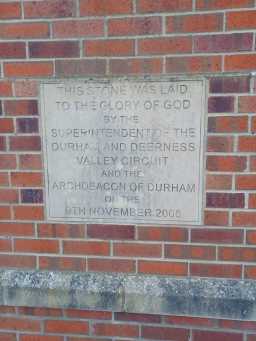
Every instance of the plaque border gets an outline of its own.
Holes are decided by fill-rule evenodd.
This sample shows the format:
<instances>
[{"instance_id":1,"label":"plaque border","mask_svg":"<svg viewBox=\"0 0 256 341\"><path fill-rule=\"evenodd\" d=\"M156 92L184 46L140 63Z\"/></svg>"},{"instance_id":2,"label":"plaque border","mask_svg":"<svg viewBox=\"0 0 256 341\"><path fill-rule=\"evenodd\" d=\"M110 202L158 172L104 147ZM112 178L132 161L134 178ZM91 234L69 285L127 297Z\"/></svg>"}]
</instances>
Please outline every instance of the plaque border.
<instances>
[{"instance_id":1,"label":"plaque border","mask_svg":"<svg viewBox=\"0 0 256 341\"><path fill-rule=\"evenodd\" d=\"M152 224L160 226L179 225L185 226L188 225L193 225L197 226L203 224L204 211L205 207L205 182L206 150L207 128L207 123L208 109L207 111L208 85L209 82L206 76L202 76L198 77L194 76L179 76L161 75L153 76L149 75L141 76L107 76L80 77L54 78L41 80L39 86L39 101L39 114L40 118L39 131L42 143L42 160L44 183L43 191L44 195L44 209L45 221L63 223L68 223L66 222L77 224L82 223L86 224L121 225L132 225L151 226ZM192 82L197 81L202 83L202 88L203 94L201 98L201 107L203 111L200 121L200 147L199 158L200 162L199 171L199 184L198 205L197 220L166 220L161 222L159 219L150 218L150 222L140 222L140 218L136 217L133 221L120 221L120 218L115 219L114 217L109 218L103 217L90 219L85 217L51 217L50 210L49 176L47 152L47 139L45 119L45 109L44 86L48 84L70 83L103 82L111 82L112 80L116 81L157 82L163 81L164 82Z\"/></svg>"}]
</instances>

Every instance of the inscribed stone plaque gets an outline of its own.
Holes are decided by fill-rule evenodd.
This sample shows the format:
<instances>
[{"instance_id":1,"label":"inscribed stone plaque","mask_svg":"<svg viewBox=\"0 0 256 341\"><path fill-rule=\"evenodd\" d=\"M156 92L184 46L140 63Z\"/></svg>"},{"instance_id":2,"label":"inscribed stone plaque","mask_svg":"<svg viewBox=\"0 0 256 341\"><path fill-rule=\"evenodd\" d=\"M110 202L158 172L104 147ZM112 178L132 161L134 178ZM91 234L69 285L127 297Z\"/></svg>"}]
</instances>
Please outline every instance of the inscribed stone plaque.
<instances>
[{"instance_id":1,"label":"inscribed stone plaque","mask_svg":"<svg viewBox=\"0 0 256 341\"><path fill-rule=\"evenodd\" d=\"M128 224L200 224L202 212L203 147L205 100L205 88L203 80L172 80L165 78L153 79L112 79L68 80L45 83L41 85L41 110L42 114L46 189L46 205L47 219L55 221Z\"/></svg>"}]
</instances>

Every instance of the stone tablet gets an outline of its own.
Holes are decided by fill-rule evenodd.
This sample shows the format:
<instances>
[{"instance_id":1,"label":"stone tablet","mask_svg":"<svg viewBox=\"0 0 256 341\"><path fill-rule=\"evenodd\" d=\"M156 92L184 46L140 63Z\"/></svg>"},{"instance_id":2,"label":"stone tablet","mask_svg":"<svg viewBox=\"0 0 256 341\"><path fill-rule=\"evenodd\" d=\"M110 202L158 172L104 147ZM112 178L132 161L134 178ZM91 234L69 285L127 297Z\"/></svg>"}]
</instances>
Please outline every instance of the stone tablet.
<instances>
[{"instance_id":1,"label":"stone tablet","mask_svg":"<svg viewBox=\"0 0 256 341\"><path fill-rule=\"evenodd\" d=\"M202 215L203 171L203 148L205 101L205 85L203 80L172 80L168 78L128 78L122 79L114 78L48 82L41 84L41 112L42 116L46 194L46 215L48 220L98 223L163 225L172 224L201 224Z\"/></svg>"}]
</instances>

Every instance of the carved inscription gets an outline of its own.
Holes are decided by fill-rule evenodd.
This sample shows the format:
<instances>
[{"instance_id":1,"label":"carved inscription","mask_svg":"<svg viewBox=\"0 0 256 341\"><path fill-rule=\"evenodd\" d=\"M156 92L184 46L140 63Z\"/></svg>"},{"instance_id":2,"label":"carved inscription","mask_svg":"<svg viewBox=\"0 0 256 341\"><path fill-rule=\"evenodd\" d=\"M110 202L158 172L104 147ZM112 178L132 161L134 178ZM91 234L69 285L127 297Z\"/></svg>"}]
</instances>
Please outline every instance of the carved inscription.
<instances>
[{"instance_id":1,"label":"carved inscription","mask_svg":"<svg viewBox=\"0 0 256 341\"><path fill-rule=\"evenodd\" d=\"M200 224L202 207L202 182L204 118L204 82L200 80L183 80L173 81L165 79L111 79L80 81L63 81L41 84L41 107L44 143L46 198L47 219L62 221L128 224Z\"/></svg>"}]
</instances>

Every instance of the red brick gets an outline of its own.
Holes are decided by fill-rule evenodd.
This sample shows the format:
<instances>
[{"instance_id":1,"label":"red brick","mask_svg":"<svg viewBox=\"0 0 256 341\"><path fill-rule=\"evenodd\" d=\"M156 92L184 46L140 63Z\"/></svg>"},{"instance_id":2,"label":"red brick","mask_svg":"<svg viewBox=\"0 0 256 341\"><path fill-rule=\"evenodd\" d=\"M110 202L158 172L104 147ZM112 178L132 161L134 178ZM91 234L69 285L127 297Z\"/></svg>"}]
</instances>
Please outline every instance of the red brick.
<instances>
[{"instance_id":1,"label":"red brick","mask_svg":"<svg viewBox=\"0 0 256 341\"><path fill-rule=\"evenodd\" d=\"M249 200L248 207L251 209L255 209L256 207L256 194L249 194Z\"/></svg>"},{"instance_id":2,"label":"red brick","mask_svg":"<svg viewBox=\"0 0 256 341\"><path fill-rule=\"evenodd\" d=\"M135 262L131 260L119 259L96 259L91 258L93 259L88 259L88 270L91 271L112 272L134 272L135 270Z\"/></svg>"},{"instance_id":3,"label":"red brick","mask_svg":"<svg viewBox=\"0 0 256 341\"><path fill-rule=\"evenodd\" d=\"M221 193L215 192L217 193L207 193L206 196L206 207L223 208L244 208L245 204L244 193Z\"/></svg>"},{"instance_id":4,"label":"red brick","mask_svg":"<svg viewBox=\"0 0 256 341\"><path fill-rule=\"evenodd\" d=\"M45 332L50 333L60 333L62 334L66 333L75 334L86 334L90 331L89 330L88 322L82 321L78 321L74 320L70 321L60 320L46 320L45 323Z\"/></svg>"},{"instance_id":5,"label":"red brick","mask_svg":"<svg viewBox=\"0 0 256 341\"><path fill-rule=\"evenodd\" d=\"M139 261L138 264L138 272L142 273L153 274L165 275L182 276L186 276L188 272L188 267L187 263L177 262L157 261Z\"/></svg>"},{"instance_id":6,"label":"red brick","mask_svg":"<svg viewBox=\"0 0 256 341\"><path fill-rule=\"evenodd\" d=\"M26 154L22 155L19 155L19 165L20 169L27 170L41 170L42 168L42 160L40 155L32 154Z\"/></svg>"},{"instance_id":7,"label":"red brick","mask_svg":"<svg viewBox=\"0 0 256 341\"><path fill-rule=\"evenodd\" d=\"M104 75L106 71L106 61L101 59L93 59L91 60L56 60L55 62L56 74L58 76L77 76L98 75Z\"/></svg>"},{"instance_id":8,"label":"red brick","mask_svg":"<svg viewBox=\"0 0 256 341\"><path fill-rule=\"evenodd\" d=\"M223 229L214 229L200 228L196 229L192 229L191 232L191 242L216 244L219 243L232 244L243 243L243 232L242 230L230 229L229 228Z\"/></svg>"},{"instance_id":9,"label":"red brick","mask_svg":"<svg viewBox=\"0 0 256 341\"><path fill-rule=\"evenodd\" d=\"M42 269L52 270L69 271L85 271L86 269L86 261L85 259L69 257L40 257L39 260L39 268Z\"/></svg>"},{"instance_id":10,"label":"red brick","mask_svg":"<svg viewBox=\"0 0 256 341\"><path fill-rule=\"evenodd\" d=\"M211 277L235 278L240 278L242 274L242 266L238 265L224 264L213 264L195 263L191 263L190 266L190 272L192 276Z\"/></svg>"},{"instance_id":11,"label":"red brick","mask_svg":"<svg viewBox=\"0 0 256 341\"><path fill-rule=\"evenodd\" d=\"M247 335L247 341L256 341L256 335Z\"/></svg>"},{"instance_id":12,"label":"red brick","mask_svg":"<svg viewBox=\"0 0 256 341\"><path fill-rule=\"evenodd\" d=\"M233 150L234 140L233 142L233 137L229 136L208 136L207 143L207 151L210 152L232 152Z\"/></svg>"},{"instance_id":13,"label":"red brick","mask_svg":"<svg viewBox=\"0 0 256 341\"><path fill-rule=\"evenodd\" d=\"M255 152L256 150L256 137L254 136L239 136L238 145L238 151L245 152Z\"/></svg>"},{"instance_id":14,"label":"red brick","mask_svg":"<svg viewBox=\"0 0 256 341\"><path fill-rule=\"evenodd\" d=\"M248 117L246 116L219 116L215 117L209 117L208 122L208 131L212 133L234 133L247 132L248 130Z\"/></svg>"},{"instance_id":15,"label":"red brick","mask_svg":"<svg viewBox=\"0 0 256 341\"><path fill-rule=\"evenodd\" d=\"M0 328L3 329L7 329L21 331L29 331L36 332L40 331L40 322L35 320L27 319L23 318L7 317L0 317Z\"/></svg>"},{"instance_id":16,"label":"red brick","mask_svg":"<svg viewBox=\"0 0 256 341\"><path fill-rule=\"evenodd\" d=\"M207 210L206 212L205 210L204 223L204 224L210 226L210 225L215 226L224 226L228 224L228 212L222 211L211 211Z\"/></svg>"},{"instance_id":17,"label":"red brick","mask_svg":"<svg viewBox=\"0 0 256 341\"><path fill-rule=\"evenodd\" d=\"M14 62L12 63L4 63L4 75L7 77L43 77L52 76L53 74L53 66L52 62Z\"/></svg>"},{"instance_id":18,"label":"red brick","mask_svg":"<svg viewBox=\"0 0 256 341\"><path fill-rule=\"evenodd\" d=\"M219 247L219 251L218 256L219 260L226 261L231 261L248 262L255 261L256 255L256 249L254 248L248 248L242 247L244 248L238 247Z\"/></svg>"},{"instance_id":19,"label":"red brick","mask_svg":"<svg viewBox=\"0 0 256 341\"><path fill-rule=\"evenodd\" d=\"M130 337L138 337L139 335L139 327L134 325L122 324L113 323L109 324L105 323L95 323L93 326L93 334L99 336L109 336Z\"/></svg>"},{"instance_id":20,"label":"red brick","mask_svg":"<svg viewBox=\"0 0 256 341\"><path fill-rule=\"evenodd\" d=\"M12 83L10 81L2 80L4 81L0 81L0 98L1 96L5 97L12 96Z\"/></svg>"},{"instance_id":21,"label":"red brick","mask_svg":"<svg viewBox=\"0 0 256 341\"><path fill-rule=\"evenodd\" d=\"M196 341L214 341L218 340L233 341L243 341L243 334L233 333L222 332L210 331L204 331L194 330L193 333L193 340Z\"/></svg>"},{"instance_id":22,"label":"red brick","mask_svg":"<svg viewBox=\"0 0 256 341\"><path fill-rule=\"evenodd\" d=\"M255 330L256 328L256 323L253 321L248 321L230 320L220 320L219 322L219 326L222 328L236 329L240 331L244 330L248 331L251 330Z\"/></svg>"},{"instance_id":23,"label":"red brick","mask_svg":"<svg viewBox=\"0 0 256 341\"><path fill-rule=\"evenodd\" d=\"M104 320L111 320L112 318L112 312L104 311L90 311L74 309L67 309L66 311L65 309L66 316L70 318L92 319L94 319L99 320L97 319Z\"/></svg>"},{"instance_id":24,"label":"red brick","mask_svg":"<svg viewBox=\"0 0 256 341\"><path fill-rule=\"evenodd\" d=\"M212 260L216 259L216 248L214 247L205 246L193 245L183 245L174 244L170 245L165 245L165 258L189 259L197 259Z\"/></svg>"},{"instance_id":25,"label":"red brick","mask_svg":"<svg viewBox=\"0 0 256 341\"><path fill-rule=\"evenodd\" d=\"M256 266L245 266L245 278L248 279L248 278L251 279L256 279Z\"/></svg>"},{"instance_id":26,"label":"red brick","mask_svg":"<svg viewBox=\"0 0 256 341\"><path fill-rule=\"evenodd\" d=\"M207 170L211 171L230 172L240 172L245 170L246 166L246 157L240 156L208 156L207 159Z\"/></svg>"},{"instance_id":27,"label":"red brick","mask_svg":"<svg viewBox=\"0 0 256 341\"><path fill-rule=\"evenodd\" d=\"M183 33L194 32L207 32L222 31L223 19L223 14L196 14L194 15L173 16L167 17L167 25L166 29L168 33L179 32Z\"/></svg>"},{"instance_id":28,"label":"red brick","mask_svg":"<svg viewBox=\"0 0 256 341\"><path fill-rule=\"evenodd\" d=\"M251 156L250 159L250 171L256 171L256 156Z\"/></svg>"},{"instance_id":29,"label":"red brick","mask_svg":"<svg viewBox=\"0 0 256 341\"><path fill-rule=\"evenodd\" d=\"M12 154L1 154L0 157L0 169L15 169L16 167L16 156Z\"/></svg>"},{"instance_id":30,"label":"red brick","mask_svg":"<svg viewBox=\"0 0 256 341\"><path fill-rule=\"evenodd\" d=\"M81 338L80 336L78 337L68 337L67 341L97 341L99 340L95 339L95 337L85 337ZM108 338L101 338L100 341L110 341L110 339ZM115 341L124 341L124 339L122 340L115 339L117 340ZM125 341L130 341L126 339L125 339Z\"/></svg>"},{"instance_id":31,"label":"red brick","mask_svg":"<svg viewBox=\"0 0 256 341\"><path fill-rule=\"evenodd\" d=\"M103 36L104 34L104 24L103 20L95 19L91 20L82 20L58 21L53 23L53 36L58 38L77 37Z\"/></svg>"},{"instance_id":32,"label":"red brick","mask_svg":"<svg viewBox=\"0 0 256 341\"><path fill-rule=\"evenodd\" d=\"M252 50L253 41L253 37L251 33L236 33L232 34L226 34L210 35L198 36L194 37L194 52L202 52L206 53L213 52L219 52L248 51Z\"/></svg>"},{"instance_id":33,"label":"red brick","mask_svg":"<svg viewBox=\"0 0 256 341\"><path fill-rule=\"evenodd\" d=\"M256 175L248 174L250 175L240 175L236 176L236 189L243 190L255 190L256 188Z\"/></svg>"},{"instance_id":34,"label":"red brick","mask_svg":"<svg viewBox=\"0 0 256 341\"><path fill-rule=\"evenodd\" d=\"M142 326L142 337L146 339L160 340L181 341L187 341L189 338L189 330L185 329L177 328L172 328L153 326Z\"/></svg>"},{"instance_id":35,"label":"red brick","mask_svg":"<svg viewBox=\"0 0 256 341\"><path fill-rule=\"evenodd\" d=\"M15 81L14 85L15 93L16 97L36 97L38 94L38 86L37 88L38 83L37 81L26 79L28 80L19 80Z\"/></svg>"},{"instance_id":36,"label":"red brick","mask_svg":"<svg viewBox=\"0 0 256 341\"><path fill-rule=\"evenodd\" d=\"M6 206L0 206L0 220L4 220L12 218L11 217L10 207Z\"/></svg>"},{"instance_id":37,"label":"red brick","mask_svg":"<svg viewBox=\"0 0 256 341\"><path fill-rule=\"evenodd\" d=\"M68 17L75 16L76 12L75 0L43 0L41 1L33 1L25 2L24 5L24 12L25 18L40 18L47 17L51 18L64 17Z\"/></svg>"},{"instance_id":38,"label":"red brick","mask_svg":"<svg viewBox=\"0 0 256 341\"><path fill-rule=\"evenodd\" d=\"M87 233L89 238L106 239L126 239L130 240L135 239L135 230L134 226L126 225L127 226L119 225L91 225L89 224L87 228Z\"/></svg>"},{"instance_id":39,"label":"red brick","mask_svg":"<svg viewBox=\"0 0 256 341\"><path fill-rule=\"evenodd\" d=\"M217 113L234 112L234 97L230 96L217 96L215 97L209 97L208 102L208 112L211 113Z\"/></svg>"},{"instance_id":40,"label":"red brick","mask_svg":"<svg viewBox=\"0 0 256 341\"><path fill-rule=\"evenodd\" d=\"M40 335L31 335L23 334L21 335L20 336L20 341L63 341L63 337L62 336L58 336Z\"/></svg>"},{"instance_id":41,"label":"red brick","mask_svg":"<svg viewBox=\"0 0 256 341\"><path fill-rule=\"evenodd\" d=\"M140 226L142 227L137 227L138 231L138 238L139 240L160 241L167 241L184 242L188 240L188 230L180 227L179 228L171 227L166 228L160 227L144 227Z\"/></svg>"},{"instance_id":42,"label":"red brick","mask_svg":"<svg viewBox=\"0 0 256 341\"><path fill-rule=\"evenodd\" d=\"M222 175L208 174L206 178L206 189L211 190L227 190L232 188L232 176L230 175Z\"/></svg>"},{"instance_id":43,"label":"red brick","mask_svg":"<svg viewBox=\"0 0 256 341\"><path fill-rule=\"evenodd\" d=\"M44 218L44 212L43 207L39 206L31 206L25 205L27 206L15 206L14 209L14 217L15 219L26 220L43 220Z\"/></svg>"},{"instance_id":44,"label":"red brick","mask_svg":"<svg viewBox=\"0 0 256 341\"><path fill-rule=\"evenodd\" d=\"M23 315L38 316L63 316L62 310L61 309L49 308L28 307L18 307L18 313Z\"/></svg>"},{"instance_id":45,"label":"red brick","mask_svg":"<svg viewBox=\"0 0 256 341\"><path fill-rule=\"evenodd\" d=\"M243 96L239 97L239 111L242 112L256 112L256 96Z\"/></svg>"},{"instance_id":46,"label":"red brick","mask_svg":"<svg viewBox=\"0 0 256 341\"><path fill-rule=\"evenodd\" d=\"M118 0L120 1L112 0L80 0L80 14L83 16L104 16L108 15L125 14L131 14L132 12L132 0Z\"/></svg>"},{"instance_id":47,"label":"red brick","mask_svg":"<svg viewBox=\"0 0 256 341\"><path fill-rule=\"evenodd\" d=\"M16 334L6 333L0 333L0 339L2 338L3 341L16 341Z\"/></svg>"},{"instance_id":48,"label":"red brick","mask_svg":"<svg viewBox=\"0 0 256 341\"><path fill-rule=\"evenodd\" d=\"M34 187L42 186L42 173L34 172L14 172L12 173L11 174L11 180L12 186L23 187Z\"/></svg>"},{"instance_id":49,"label":"red brick","mask_svg":"<svg viewBox=\"0 0 256 341\"><path fill-rule=\"evenodd\" d=\"M41 253L58 253L59 249L59 245L58 241L48 239L50 240L43 239L45 240L33 239L16 239L14 243L14 248L15 252L20 252Z\"/></svg>"},{"instance_id":50,"label":"red brick","mask_svg":"<svg viewBox=\"0 0 256 341\"><path fill-rule=\"evenodd\" d=\"M157 0L159 1L151 0L139 0L137 4L137 12L140 13L145 13L166 12L173 12L188 11L192 9L192 1L190 0L171 0L173 1L167 0Z\"/></svg>"},{"instance_id":51,"label":"red brick","mask_svg":"<svg viewBox=\"0 0 256 341\"><path fill-rule=\"evenodd\" d=\"M219 56L193 56L185 57L181 56L183 57L174 57L166 58L166 71L169 72L173 73L186 72L190 73L209 72L216 72L221 71L221 57Z\"/></svg>"},{"instance_id":52,"label":"red brick","mask_svg":"<svg viewBox=\"0 0 256 341\"><path fill-rule=\"evenodd\" d=\"M182 316L166 316L168 317L164 317L164 322L167 323L177 325L197 326L202 327L202 326L207 327L216 327L217 321L218 320L207 318L192 317Z\"/></svg>"},{"instance_id":53,"label":"red brick","mask_svg":"<svg viewBox=\"0 0 256 341\"><path fill-rule=\"evenodd\" d=\"M9 239L0 239L0 251L3 252L11 252L12 250L12 241Z\"/></svg>"},{"instance_id":54,"label":"red brick","mask_svg":"<svg viewBox=\"0 0 256 341\"><path fill-rule=\"evenodd\" d=\"M41 149L41 140L39 136L14 136L10 137L10 150L13 151L40 151Z\"/></svg>"},{"instance_id":55,"label":"red brick","mask_svg":"<svg viewBox=\"0 0 256 341\"><path fill-rule=\"evenodd\" d=\"M238 0L234 1L220 0L210 0L212 1L206 0L197 0L196 4L196 8L198 9L205 10L226 9L232 8L231 9L235 8L252 7L254 6L254 4L253 0Z\"/></svg>"},{"instance_id":56,"label":"red brick","mask_svg":"<svg viewBox=\"0 0 256 341\"><path fill-rule=\"evenodd\" d=\"M16 254L10 255L6 255L2 254L1 256L0 254L0 265L1 267L20 268L35 268L36 266L36 257L34 256L26 256L24 255L20 256Z\"/></svg>"},{"instance_id":57,"label":"red brick","mask_svg":"<svg viewBox=\"0 0 256 341\"><path fill-rule=\"evenodd\" d=\"M138 54L141 55L145 55L152 54L150 55L159 54L176 54L190 52L191 54L192 48L192 41L190 37L173 37L169 38L154 38L142 39L138 41Z\"/></svg>"},{"instance_id":58,"label":"red brick","mask_svg":"<svg viewBox=\"0 0 256 341\"><path fill-rule=\"evenodd\" d=\"M8 174L9 173L1 172L0 173L0 186L7 186L9 185Z\"/></svg>"},{"instance_id":59,"label":"red brick","mask_svg":"<svg viewBox=\"0 0 256 341\"><path fill-rule=\"evenodd\" d=\"M49 37L50 32L49 29L48 23L41 23L28 22L26 23L15 23L1 24L0 27L0 37L6 39L17 39L32 38L30 39L37 38L44 38Z\"/></svg>"},{"instance_id":60,"label":"red brick","mask_svg":"<svg viewBox=\"0 0 256 341\"><path fill-rule=\"evenodd\" d=\"M162 73L162 66L163 60L160 58L151 58L153 59L145 58L141 58L131 59L127 58L125 59L111 59L110 62L110 73L113 74L123 75L128 74L157 74Z\"/></svg>"},{"instance_id":61,"label":"red brick","mask_svg":"<svg viewBox=\"0 0 256 341\"><path fill-rule=\"evenodd\" d=\"M256 11L250 10L252 11L245 11L233 12L227 13L226 22L226 26L227 30L234 30L251 29L255 29L256 27Z\"/></svg>"},{"instance_id":62,"label":"red brick","mask_svg":"<svg viewBox=\"0 0 256 341\"><path fill-rule=\"evenodd\" d=\"M250 78L245 76L240 76L242 77L236 76L238 77L218 77L210 79L210 92L213 93L238 93L249 92L250 90Z\"/></svg>"},{"instance_id":63,"label":"red brick","mask_svg":"<svg viewBox=\"0 0 256 341\"><path fill-rule=\"evenodd\" d=\"M256 133L256 116L255 116L251 118L251 129L253 133Z\"/></svg>"},{"instance_id":64,"label":"red brick","mask_svg":"<svg viewBox=\"0 0 256 341\"><path fill-rule=\"evenodd\" d=\"M256 213L254 212L233 212L232 217L232 225L235 226L255 227L256 225Z\"/></svg>"},{"instance_id":65,"label":"red brick","mask_svg":"<svg viewBox=\"0 0 256 341\"><path fill-rule=\"evenodd\" d=\"M134 322L151 323L160 323L161 321L161 317L160 315L142 314L128 313L122 312L118 312L113 316L115 316L115 320L120 321Z\"/></svg>"},{"instance_id":66,"label":"red brick","mask_svg":"<svg viewBox=\"0 0 256 341\"><path fill-rule=\"evenodd\" d=\"M33 224L25 223L14 223L8 222L10 223L0 223L0 235L5 236L34 236L34 229Z\"/></svg>"},{"instance_id":67,"label":"red brick","mask_svg":"<svg viewBox=\"0 0 256 341\"><path fill-rule=\"evenodd\" d=\"M161 254L162 248L160 244L152 244L132 243L115 243L113 247L114 256L129 257L161 257Z\"/></svg>"},{"instance_id":68,"label":"red brick","mask_svg":"<svg viewBox=\"0 0 256 341\"><path fill-rule=\"evenodd\" d=\"M119 39L117 40L90 40L85 42L84 47L84 55L89 57L96 56L130 56L134 55L134 40L123 40Z\"/></svg>"},{"instance_id":69,"label":"red brick","mask_svg":"<svg viewBox=\"0 0 256 341\"><path fill-rule=\"evenodd\" d=\"M26 50L25 43L21 42L1 42L0 45L0 58L2 59L6 59L10 58L15 59L25 58L26 56Z\"/></svg>"},{"instance_id":70,"label":"red brick","mask_svg":"<svg viewBox=\"0 0 256 341\"><path fill-rule=\"evenodd\" d=\"M0 3L0 19L11 19L20 18L21 16L21 5L19 2L15 1L11 2L7 2L3 1L4 2Z\"/></svg>"},{"instance_id":71,"label":"red brick","mask_svg":"<svg viewBox=\"0 0 256 341\"><path fill-rule=\"evenodd\" d=\"M46 238L84 238L85 236L85 227L84 225L72 224L69 225L65 224L39 224L38 227L38 233L39 237Z\"/></svg>"},{"instance_id":72,"label":"red brick","mask_svg":"<svg viewBox=\"0 0 256 341\"><path fill-rule=\"evenodd\" d=\"M136 18L113 19L108 20L108 32L109 36L120 36L124 35L126 36L154 34L160 34L162 30L162 24L161 17L138 17Z\"/></svg>"},{"instance_id":73,"label":"red brick","mask_svg":"<svg viewBox=\"0 0 256 341\"><path fill-rule=\"evenodd\" d=\"M63 252L67 254L72 254L93 255L99 255L106 256L110 255L110 246L109 242L104 242L84 241L64 241L63 244Z\"/></svg>"},{"instance_id":74,"label":"red brick","mask_svg":"<svg viewBox=\"0 0 256 341\"><path fill-rule=\"evenodd\" d=\"M17 133L27 134L30 133L38 133L39 131L38 118L17 118L16 121L16 129Z\"/></svg>"},{"instance_id":75,"label":"red brick","mask_svg":"<svg viewBox=\"0 0 256 341\"><path fill-rule=\"evenodd\" d=\"M13 133L14 131L13 119L9 118L0 118L0 134Z\"/></svg>"},{"instance_id":76,"label":"red brick","mask_svg":"<svg viewBox=\"0 0 256 341\"><path fill-rule=\"evenodd\" d=\"M0 189L0 203L17 203L19 199L18 198L18 191L13 189Z\"/></svg>"},{"instance_id":77,"label":"red brick","mask_svg":"<svg viewBox=\"0 0 256 341\"><path fill-rule=\"evenodd\" d=\"M35 100L7 100L4 102L4 106L5 114L8 115L12 115L17 116L22 115L27 116L34 115L38 115L38 108L37 101Z\"/></svg>"},{"instance_id":78,"label":"red brick","mask_svg":"<svg viewBox=\"0 0 256 341\"><path fill-rule=\"evenodd\" d=\"M256 54L244 54L238 55L240 54L237 54L233 55L226 55L224 59L224 70L227 71L247 71L245 70L251 71L251 70L256 68Z\"/></svg>"}]
</instances>

